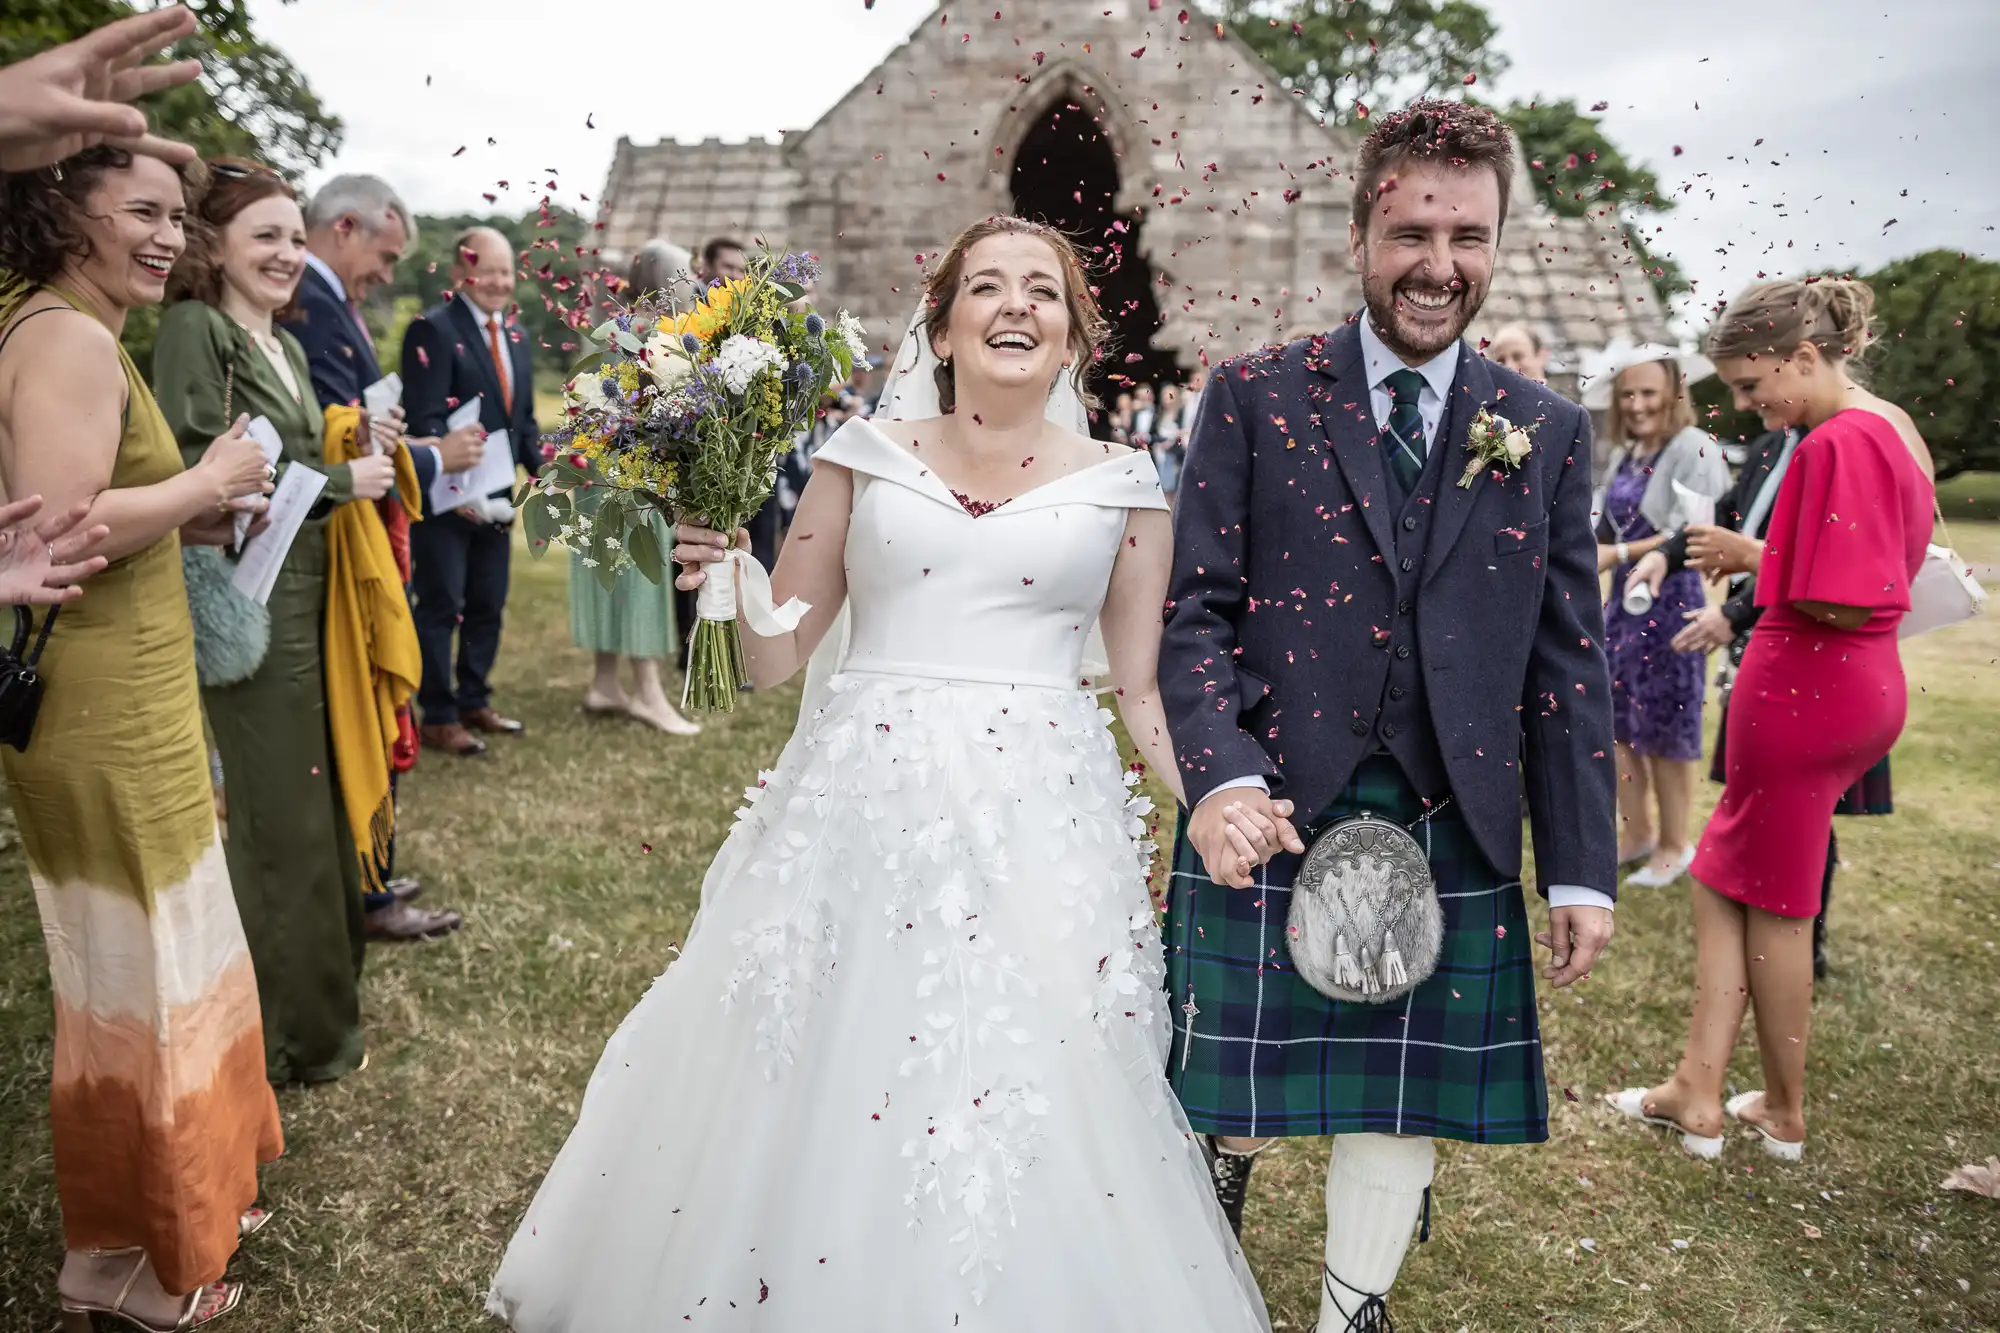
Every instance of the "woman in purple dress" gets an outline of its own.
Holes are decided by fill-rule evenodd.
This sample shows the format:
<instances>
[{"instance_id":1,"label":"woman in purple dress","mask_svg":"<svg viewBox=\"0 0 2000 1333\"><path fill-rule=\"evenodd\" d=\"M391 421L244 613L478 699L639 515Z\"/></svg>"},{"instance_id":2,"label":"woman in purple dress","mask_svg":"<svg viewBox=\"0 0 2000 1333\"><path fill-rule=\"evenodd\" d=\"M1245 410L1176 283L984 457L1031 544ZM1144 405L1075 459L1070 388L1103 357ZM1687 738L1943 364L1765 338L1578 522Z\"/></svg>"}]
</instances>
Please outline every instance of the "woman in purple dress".
<instances>
[{"instance_id":1,"label":"woman in purple dress","mask_svg":"<svg viewBox=\"0 0 2000 1333\"><path fill-rule=\"evenodd\" d=\"M1701 756L1705 657L1673 651L1673 635L1706 604L1699 573L1688 569L1667 577L1651 605L1627 604L1622 594L1633 565L1686 519L1686 496L1716 497L1729 487L1729 477L1720 447L1694 425L1687 378L1673 350L1649 345L1630 354L1610 376L1607 436L1621 446L1611 471L1600 518L1599 568L1614 570L1606 624L1620 780L1621 863L1641 865L1625 882L1649 888L1670 884L1684 872L1694 853L1688 830L1698 762Z\"/></svg>"}]
</instances>

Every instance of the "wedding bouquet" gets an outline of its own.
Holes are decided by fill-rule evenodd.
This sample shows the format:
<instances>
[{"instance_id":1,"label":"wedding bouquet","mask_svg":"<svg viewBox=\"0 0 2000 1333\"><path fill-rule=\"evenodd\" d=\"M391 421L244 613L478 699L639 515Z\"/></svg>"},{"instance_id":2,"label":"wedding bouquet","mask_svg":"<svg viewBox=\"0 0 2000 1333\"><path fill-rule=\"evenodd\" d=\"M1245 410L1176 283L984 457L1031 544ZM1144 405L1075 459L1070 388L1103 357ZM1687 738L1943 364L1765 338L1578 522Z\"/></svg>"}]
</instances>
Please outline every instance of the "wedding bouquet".
<instances>
[{"instance_id":1,"label":"wedding bouquet","mask_svg":"<svg viewBox=\"0 0 2000 1333\"><path fill-rule=\"evenodd\" d=\"M691 522L732 534L755 514L772 491L779 461L814 419L823 395L846 379L865 348L860 322L842 311L833 326L805 305L805 293L819 275L810 255L764 252L751 263L746 278L712 287L688 308L661 294L642 294L589 335L585 364L564 389L564 426L544 438L545 466L519 497L528 539L537 551L552 543L575 549L608 590L628 563L655 584L666 578L670 551L662 549L654 521ZM707 568L690 649L686 704L708 711L729 711L748 680L737 623L738 572L754 583L747 613L770 615L760 567L740 553Z\"/></svg>"}]
</instances>

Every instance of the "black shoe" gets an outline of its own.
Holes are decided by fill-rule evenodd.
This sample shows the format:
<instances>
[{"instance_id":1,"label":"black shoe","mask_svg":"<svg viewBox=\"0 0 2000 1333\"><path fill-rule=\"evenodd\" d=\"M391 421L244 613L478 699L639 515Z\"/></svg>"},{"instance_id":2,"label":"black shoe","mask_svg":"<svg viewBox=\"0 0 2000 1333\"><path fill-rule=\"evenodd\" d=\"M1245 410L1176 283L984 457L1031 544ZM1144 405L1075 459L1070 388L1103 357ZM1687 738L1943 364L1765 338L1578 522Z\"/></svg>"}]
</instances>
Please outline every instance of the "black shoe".
<instances>
[{"instance_id":1,"label":"black shoe","mask_svg":"<svg viewBox=\"0 0 2000 1333\"><path fill-rule=\"evenodd\" d=\"M1227 1152L1222 1149L1214 1136L1205 1136L1201 1143L1208 1162L1217 1198L1234 1233L1240 1237L1248 1182L1255 1160L1254 1156Z\"/></svg>"}]
</instances>

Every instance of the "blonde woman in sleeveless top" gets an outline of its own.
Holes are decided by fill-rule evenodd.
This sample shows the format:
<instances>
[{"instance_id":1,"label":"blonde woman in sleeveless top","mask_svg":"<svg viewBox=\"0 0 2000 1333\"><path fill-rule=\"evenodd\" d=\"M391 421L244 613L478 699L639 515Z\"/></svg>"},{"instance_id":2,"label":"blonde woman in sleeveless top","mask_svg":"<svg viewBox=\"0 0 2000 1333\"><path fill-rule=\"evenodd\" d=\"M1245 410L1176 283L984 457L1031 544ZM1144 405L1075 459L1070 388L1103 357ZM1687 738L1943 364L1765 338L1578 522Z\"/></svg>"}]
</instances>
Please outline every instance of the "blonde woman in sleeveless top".
<instances>
[{"instance_id":1,"label":"blonde woman in sleeveless top","mask_svg":"<svg viewBox=\"0 0 2000 1333\"><path fill-rule=\"evenodd\" d=\"M256 985L213 816L179 543L224 541L231 530L230 496L254 496L268 484L260 451L234 427L188 469L145 383L117 341L129 309L159 300L167 270L182 249L183 180L163 162L97 147L40 172L0 178L0 454L7 494L42 493L58 511L88 499L110 563L60 615L41 662L47 688L29 749L2 756L50 955L55 1022L51 1110L54 1165L68 1251L58 1285L67 1329L83 1333L95 1312L135 1329L191 1329L235 1308L242 1290L219 1282L242 1233L256 1226L257 1167L283 1150L276 1105L267 1082Z\"/></svg>"}]
</instances>

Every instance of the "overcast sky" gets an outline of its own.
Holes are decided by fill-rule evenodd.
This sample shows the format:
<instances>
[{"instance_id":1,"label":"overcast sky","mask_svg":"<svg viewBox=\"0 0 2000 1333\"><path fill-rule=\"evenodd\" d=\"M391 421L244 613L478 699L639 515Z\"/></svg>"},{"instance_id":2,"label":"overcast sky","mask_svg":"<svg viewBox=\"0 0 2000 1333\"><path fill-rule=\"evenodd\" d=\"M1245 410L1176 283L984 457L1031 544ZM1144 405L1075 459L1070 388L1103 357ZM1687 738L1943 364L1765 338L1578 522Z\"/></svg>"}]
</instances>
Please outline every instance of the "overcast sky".
<instances>
[{"instance_id":1,"label":"overcast sky","mask_svg":"<svg viewBox=\"0 0 2000 1333\"><path fill-rule=\"evenodd\" d=\"M2000 45L2000 0L1485 0L1512 66L1491 95L1603 101L1610 136L1675 190L1691 187L1659 238L1712 300L1757 275L1817 267L1864 267L1934 246L2000 256L2000 179L1990 138L2000 121L2000 88L1991 67ZM375 172L395 182L419 212L530 208L554 168L560 201L588 210L602 186L616 138L746 138L808 127L932 10L924 0L721 0L264 0L252 0L260 33L287 53L348 130L334 170ZM750 40L768 77L746 82L725 54ZM982 13L1009 0L967 1Z\"/></svg>"}]
</instances>

